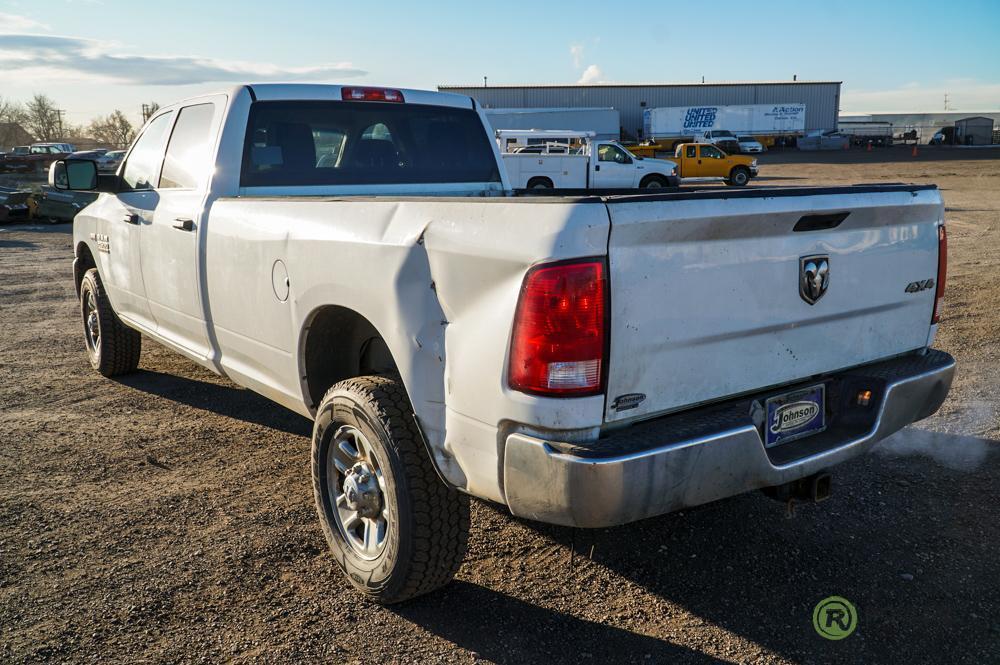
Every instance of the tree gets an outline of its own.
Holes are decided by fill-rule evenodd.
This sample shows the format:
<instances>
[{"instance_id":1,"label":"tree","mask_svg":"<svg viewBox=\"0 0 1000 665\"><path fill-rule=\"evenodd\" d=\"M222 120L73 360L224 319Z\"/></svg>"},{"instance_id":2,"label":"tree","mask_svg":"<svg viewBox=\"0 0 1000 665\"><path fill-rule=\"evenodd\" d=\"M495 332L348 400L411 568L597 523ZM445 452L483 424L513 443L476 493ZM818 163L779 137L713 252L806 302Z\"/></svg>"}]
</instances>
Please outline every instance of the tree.
<instances>
[{"instance_id":1,"label":"tree","mask_svg":"<svg viewBox=\"0 0 1000 665\"><path fill-rule=\"evenodd\" d=\"M0 98L0 123L13 123L24 124L26 113L23 105L18 102L14 102L6 99Z\"/></svg>"},{"instance_id":2,"label":"tree","mask_svg":"<svg viewBox=\"0 0 1000 665\"><path fill-rule=\"evenodd\" d=\"M158 102L153 101L142 105L142 109L143 123L149 120L149 118L153 115L159 110L160 106Z\"/></svg>"},{"instance_id":3,"label":"tree","mask_svg":"<svg viewBox=\"0 0 1000 665\"><path fill-rule=\"evenodd\" d=\"M89 132L94 138L103 143L109 144L119 149L126 149L135 137L135 129L132 124L122 112L116 109L113 113L106 117L100 117L93 120L90 125Z\"/></svg>"},{"instance_id":4,"label":"tree","mask_svg":"<svg viewBox=\"0 0 1000 665\"><path fill-rule=\"evenodd\" d=\"M61 112L56 106L55 102L46 95L37 94L26 104L25 111L24 127L40 142L47 142L62 138L62 125Z\"/></svg>"}]
</instances>

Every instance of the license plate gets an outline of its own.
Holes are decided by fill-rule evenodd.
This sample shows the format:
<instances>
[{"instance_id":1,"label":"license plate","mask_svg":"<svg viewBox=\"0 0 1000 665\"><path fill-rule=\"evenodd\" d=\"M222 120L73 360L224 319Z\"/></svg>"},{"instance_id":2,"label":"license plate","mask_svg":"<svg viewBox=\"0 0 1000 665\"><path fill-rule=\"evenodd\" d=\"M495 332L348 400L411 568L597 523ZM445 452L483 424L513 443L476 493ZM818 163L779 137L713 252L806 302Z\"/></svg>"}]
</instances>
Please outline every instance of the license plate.
<instances>
[{"instance_id":1,"label":"license plate","mask_svg":"<svg viewBox=\"0 0 1000 665\"><path fill-rule=\"evenodd\" d=\"M822 384L769 398L766 402L765 447L772 447L823 431L826 427L825 418L825 385Z\"/></svg>"}]
</instances>

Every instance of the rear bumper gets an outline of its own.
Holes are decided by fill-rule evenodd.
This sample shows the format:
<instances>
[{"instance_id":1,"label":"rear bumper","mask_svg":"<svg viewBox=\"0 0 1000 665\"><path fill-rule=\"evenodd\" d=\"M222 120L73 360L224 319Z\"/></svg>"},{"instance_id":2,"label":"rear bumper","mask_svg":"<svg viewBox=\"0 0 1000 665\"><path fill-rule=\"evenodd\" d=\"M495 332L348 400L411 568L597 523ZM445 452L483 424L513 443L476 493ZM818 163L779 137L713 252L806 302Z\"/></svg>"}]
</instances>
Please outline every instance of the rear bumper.
<instances>
[{"instance_id":1,"label":"rear bumper","mask_svg":"<svg viewBox=\"0 0 1000 665\"><path fill-rule=\"evenodd\" d=\"M759 488L783 484L813 474L870 450L877 442L909 424L933 414L943 402L951 386L956 362L947 353L931 350L925 354L908 356L870 365L802 384L827 383L829 418L827 431L766 450L749 412L753 402L794 389L795 385L635 425L588 444L567 444L517 433L507 437L504 458L504 487L508 506L514 515L545 522L588 528L613 526L724 498ZM874 398L868 407L855 406L853 399L859 389L872 389Z\"/></svg>"}]
</instances>

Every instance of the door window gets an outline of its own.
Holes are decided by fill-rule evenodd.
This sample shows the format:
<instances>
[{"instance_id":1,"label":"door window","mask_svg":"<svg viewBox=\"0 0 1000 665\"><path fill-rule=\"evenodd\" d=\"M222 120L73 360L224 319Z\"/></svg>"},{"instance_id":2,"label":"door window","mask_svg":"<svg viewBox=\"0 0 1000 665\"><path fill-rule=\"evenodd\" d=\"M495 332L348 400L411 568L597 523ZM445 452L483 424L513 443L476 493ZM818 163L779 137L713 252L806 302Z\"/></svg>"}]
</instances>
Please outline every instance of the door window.
<instances>
[{"instance_id":1,"label":"door window","mask_svg":"<svg viewBox=\"0 0 1000 665\"><path fill-rule=\"evenodd\" d=\"M622 164L629 162L627 155L620 149L618 147L611 144L601 144L598 149L598 160L602 162L614 162Z\"/></svg>"},{"instance_id":2,"label":"door window","mask_svg":"<svg viewBox=\"0 0 1000 665\"><path fill-rule=\"evenodd\" d=\"M204 185L210 172L210 152L211 130L215 107L211 102L182 108L179 113L168 144L159 183L160 188L175 188L194 189Z\"/></svg>"},{"instance_id":3,"label":"door window","mask_svg":"<svg viewBox=\"0 0 1000 665\"><path fill-rule=\"evenodd\" d=\"M131 151L123 173L123 178L129 187L134 190L152 189L156 173L162 160L163 142L174 112L169 112L156 117L147 127Z\"/></svg>"},{"instance_id":4,"label":"door window","mask_svg":"<svg viewBox=\"0 0 1000 665\"><path fill-rule=\"evenodd\" d=\"M685 147L686 152L685 156L692 159L696 158L696 154L697 146L689 145Z\"/></svg>"},{"instance_id":5,"label":"door window","mask_svg":"<svg viewBox=\"0 0 1000 665\"><path fill-rule=\"evenodd\" d=\"M701 146L701 154L702 158L709 159L724 159L725 155L718 149L713 146Z\"/></svg>"}]
</instances>

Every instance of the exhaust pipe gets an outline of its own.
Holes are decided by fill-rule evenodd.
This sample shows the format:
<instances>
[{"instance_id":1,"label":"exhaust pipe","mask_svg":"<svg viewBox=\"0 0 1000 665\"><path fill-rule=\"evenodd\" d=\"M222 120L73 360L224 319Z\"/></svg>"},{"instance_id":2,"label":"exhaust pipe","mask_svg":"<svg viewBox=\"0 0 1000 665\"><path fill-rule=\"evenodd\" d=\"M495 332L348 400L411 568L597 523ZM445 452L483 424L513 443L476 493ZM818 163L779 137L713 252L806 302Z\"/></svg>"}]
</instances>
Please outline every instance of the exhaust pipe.
<instances>
[{"instance_id":1,"label":"exhaust pipe","mask_svg":"<svg viewBox=\"0 0 1000 665\"><path fill-rule=\"evenodd\" d=\"M793 501L818 503L829 498L832 493L832 477L830 473L823 471L810 476L781 485L762 488L763 492L771 498L786 503Z\"/></svg>"}]
</instances>

